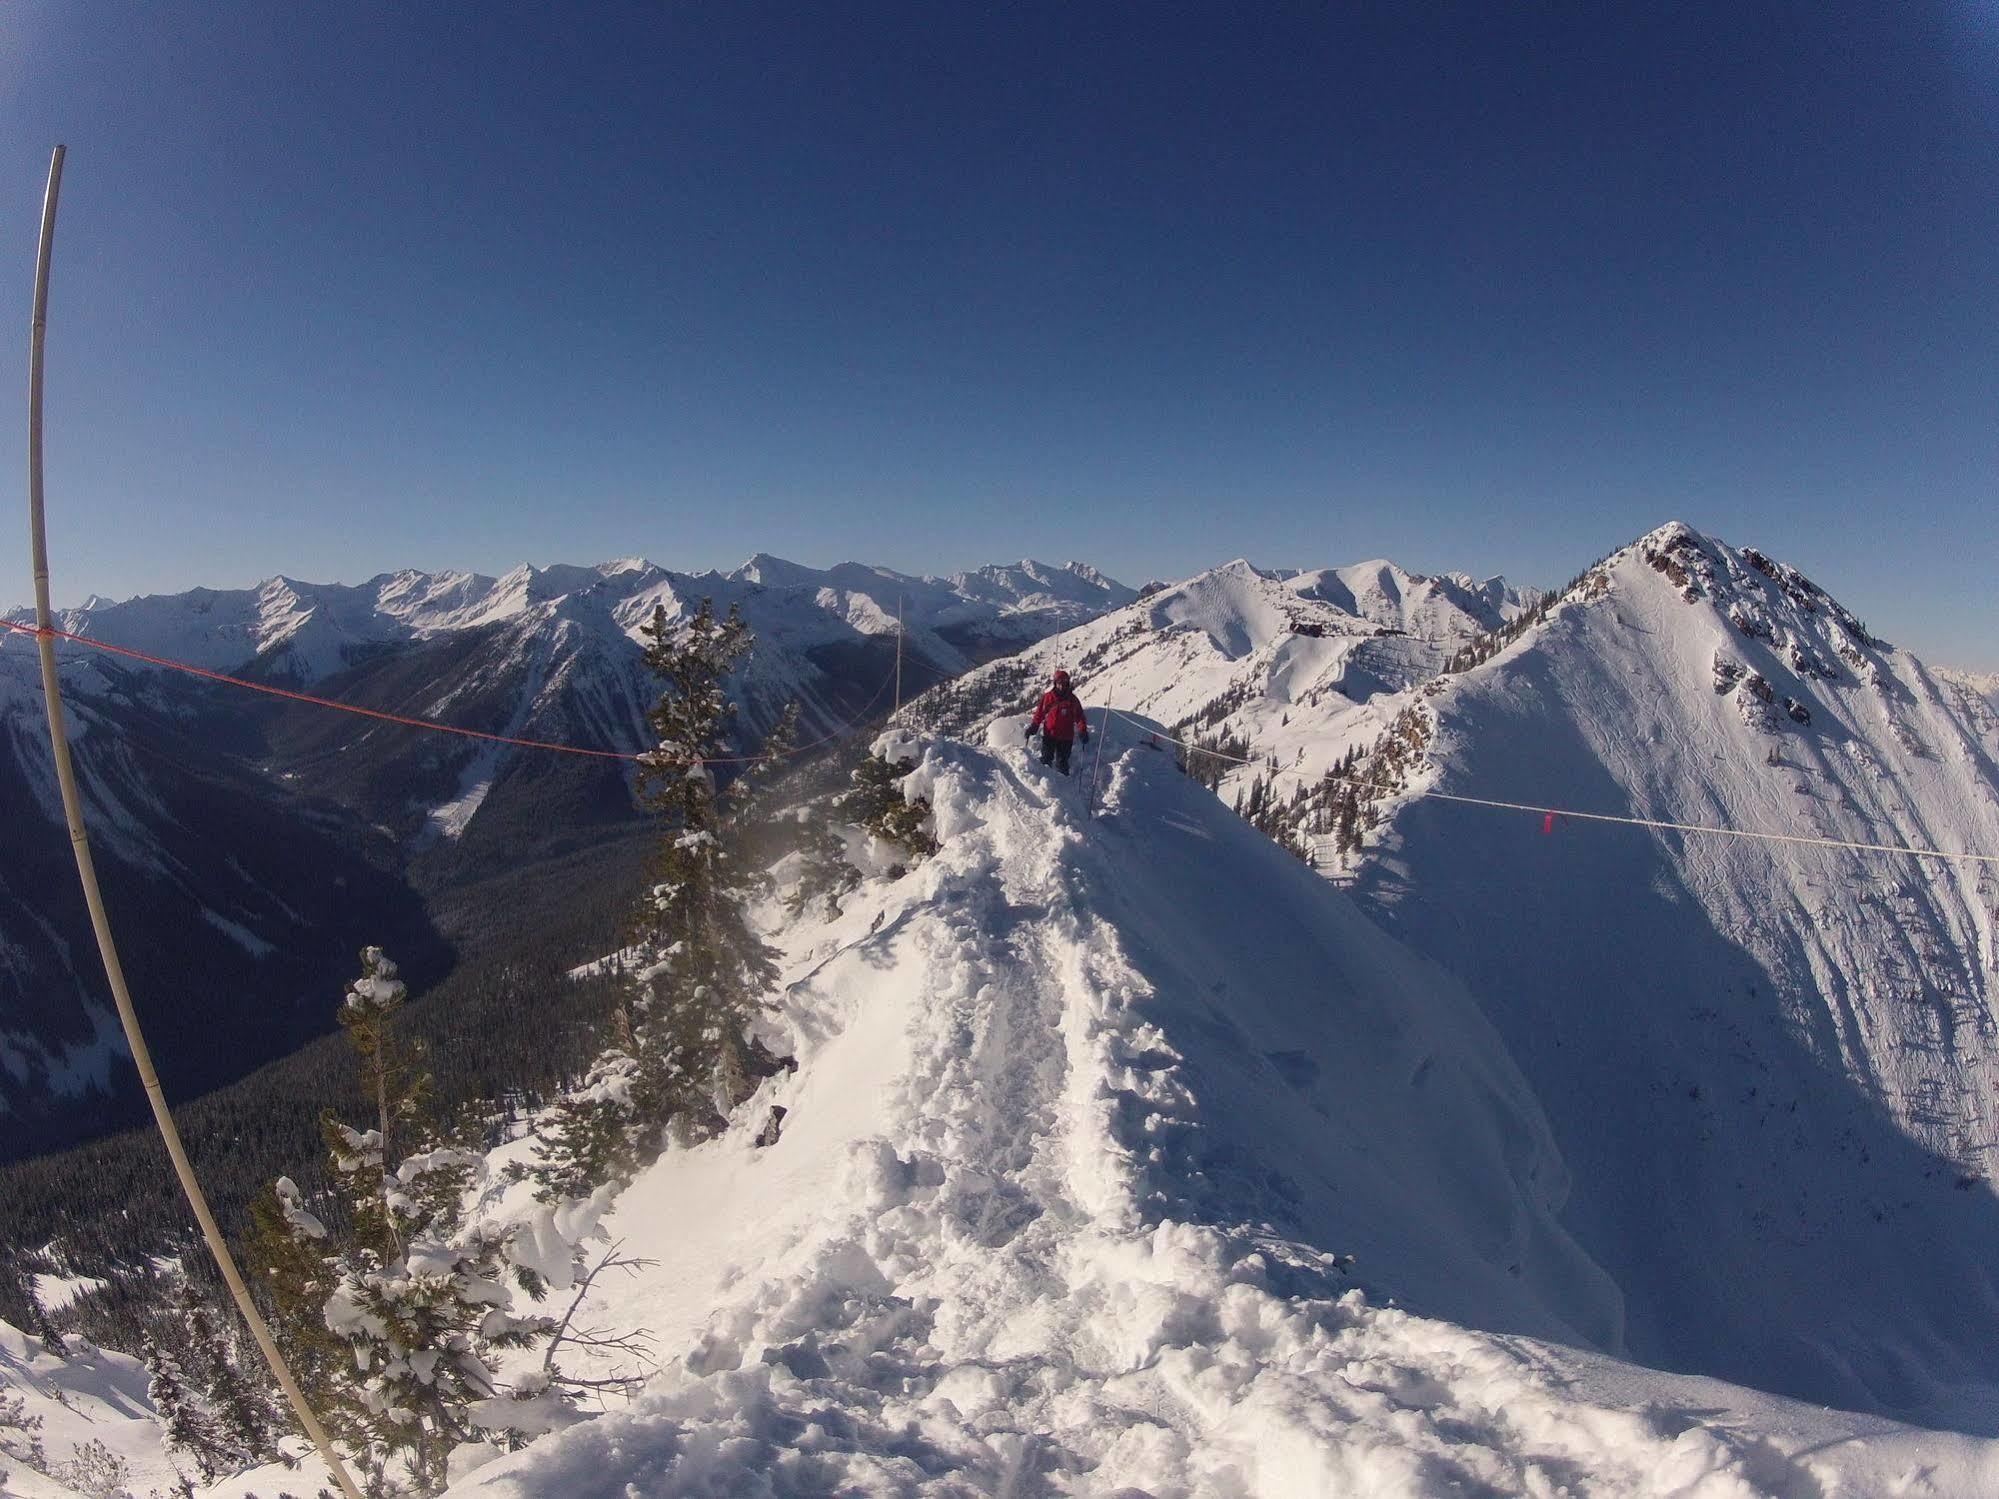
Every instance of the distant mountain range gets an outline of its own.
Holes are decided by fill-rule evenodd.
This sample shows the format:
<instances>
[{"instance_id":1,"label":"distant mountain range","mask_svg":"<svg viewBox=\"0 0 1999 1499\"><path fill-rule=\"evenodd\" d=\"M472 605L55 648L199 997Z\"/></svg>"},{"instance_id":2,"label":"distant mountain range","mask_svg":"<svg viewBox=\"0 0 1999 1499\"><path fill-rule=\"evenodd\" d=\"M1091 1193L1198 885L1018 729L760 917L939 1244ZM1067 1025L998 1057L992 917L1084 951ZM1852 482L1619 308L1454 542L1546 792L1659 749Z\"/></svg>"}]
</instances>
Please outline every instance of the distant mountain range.
<instances>
[{"instance_id":1,"label":"distant mountain range","mask_svg":"<svg viewBox=\"0 0 1999 1499\"><path fill-rule=\"evenodd\" d=\"M637 557L592 566L520 566L499 577L461 571L385 573L358 585L314 584L279 575L252 589L190 591L113 601L94 598L61 614L60 627L215 669L237 671L249 666L299 684L319 681L390 647L520 620L566 618L611 626L631 637L657 605L673 613L684 601L713 598L718 609L740 603L769 639L783 638L792 650L841 643L855 636L892 636L900 614L914 649L939 666L962 666L1006 644L1017 645L1129 601L1135 592L1080 562L1057 567L1029 560L931 578L852 562L816 570L761 552L731 572L676 573ZM21 622L32 618L25 608L8 616Z\"/></svg>"},{"instance_id":2,"label":"distant mountain range","mask_svg":"<svg viewBox=\"0 0 1999 1499\"><path fill-rule=\"evenodd\" d=\"M388 943L420 982L526 939L520 915L534 911L533 941L613 928L632 887L645 840L624 766L431 734L260 696L68 644L61 651L79 762L104 878L170 1089L182 1097L222 1083L330 1027L333 995L358 943ZM274 578L258 587L91 602L62 614L62 629L196 665L484 731L628 751L645 747L644 712L658 693L640 662L636 634L656 608L673 618L705 598L742 609L758 645L732 684L744 743L758 739L787 701L800 702L807 737L832 735L891 707L900 615L907 693L1129 601L1135 592L1085 565L1020 562L929 579L851 563L820 571L761 553L731 573L679 574L638 559L483 574L395 572L352 586ZM0 1113L13 1115L0 1155L26 1153L129 1121L136 1102L62 836L30 639L0 632L0 805L15 836L0 876Z\"/></svg>"}]
</instances>

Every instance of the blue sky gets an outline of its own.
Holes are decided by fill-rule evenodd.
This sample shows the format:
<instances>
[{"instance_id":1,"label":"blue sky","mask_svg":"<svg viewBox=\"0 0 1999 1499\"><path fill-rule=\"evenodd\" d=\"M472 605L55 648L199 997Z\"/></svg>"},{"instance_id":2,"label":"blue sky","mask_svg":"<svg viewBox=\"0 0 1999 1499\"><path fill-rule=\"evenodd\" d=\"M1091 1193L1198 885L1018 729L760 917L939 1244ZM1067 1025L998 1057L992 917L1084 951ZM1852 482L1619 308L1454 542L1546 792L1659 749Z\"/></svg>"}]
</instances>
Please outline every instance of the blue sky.
<instances>
[{"instance_id":1,"label":"blue sky","mask_svg":"<svg viewBox=\"0 0 1999 1499\"><path fill-rule=\"evenodd\" d=\"M352 580L401 565L479 567L643 553L675 567L730 566L755 550L931 571L1024 555L1086 558L1136 582L1243 555L1272 566L1375 557L1552 582L1671 516L1795 561L1892 637L1943 660L1999 669L1999 13L1990 0L1882 5L716 6L88 5L19 0L0 8L0 222L10 226L16 323L25 332L35 220L49 145L70 145L51 326L49 464L59 595L239 584L273 573ZM0 467L21 474L20 421L0 419Z\"/></svg>"}]
</instances>

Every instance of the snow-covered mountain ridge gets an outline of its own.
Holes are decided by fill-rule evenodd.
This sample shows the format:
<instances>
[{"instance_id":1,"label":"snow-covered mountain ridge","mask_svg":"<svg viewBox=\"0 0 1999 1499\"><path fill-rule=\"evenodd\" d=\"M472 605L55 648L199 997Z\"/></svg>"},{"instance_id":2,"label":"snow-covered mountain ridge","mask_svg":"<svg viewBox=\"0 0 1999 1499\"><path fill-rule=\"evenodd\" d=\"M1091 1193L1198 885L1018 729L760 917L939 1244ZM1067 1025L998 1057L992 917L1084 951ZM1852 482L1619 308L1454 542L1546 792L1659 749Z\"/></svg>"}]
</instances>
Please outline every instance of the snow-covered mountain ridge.
<instances>
[{"instance_id":1,"label":"snow-covered mountain ridge","mask_svg":"<svg viewBox=\"0 0 1999 1499\"><path fill-rule=\"evenodd\" d=\"M1347 695L1355 676L1301 678L1291 663L1320 644L1269 621L1227 651L1228 625L1195 635L1130 609L1036 646L1036 666L1072 665L1087 702L1144 709L1252 762L1216 764L1222 795L1317 852L1378 922L1464 982L1535 1086L1578 1184L1563 1221L1625 1291L1631 1350L1645 1360L1825 1400L1999 1427L1978 1385L1999 1383L1999 1159L1999 874L1990 865L1592 825L1441 803L1425 791L1862 843L1999 854L1999 712L1976 678L1936 670L1885 642L1794 568L1674 524L1660 528L1446 658L1413 661L1406 686ZM955 727L973 725L1028 688L1000 662L916 705ZM1243 621L1266 581L1212 575L1230 605L1206 618ZM1363 841L1358 855L1333 856L1344 809Z\"/></svg>"},{"instance_id":2,"label":"snow-covered mountain ridge","mask_svg":"<svg viewBox=\"0 0 1999 1499\"><path fill-rule=\"evenodd\" d=\"M984 746L917 742L909 792L930 798L942 851L902 879L870 881L833 917L776 928L787 963L777 1036L801 1063L749 1103L724 1138L664 1158L616 1201L603 1231L657 1262L592 1299L599 1324L642 1327L655 1336L662 1369L639 1400L478 1467L452 1492L512 1497L743 1494L1220 1496L1677 1495L1693 1499L1914 1492L1971 1499L1999 1476L1999 1445L1790 1404L1708 1381L1674 1379L1586 1352L1620 1347L1619 1293L1561 1227L1570 1178L1539 1101L1468 994L1137 742L1110 751L1099 818L1085 815L1080 785L1020 764L1017 716L996 722ZM752 1143L778 1104L788 1111L775 1145Z\"/></svg>"},{"instance_id":3,"label":"snow-covered mountain ridge","mask_svg":"<svg viewBox=\"0 0 1999 1499\"><path fill-rule=\"evenodd\" d=\"M1140 742L1113 747L1093 819L1078 785L1020 763L1014 717L980 746L929 741L896 746L921 760L908 789L929 797L942 850L906 876L869 878L836 912L770 920L784 965L774 1034L800 1066L769 1081L721 1138L667 1154L612 1203L601 1232L649 1263L598 1284L578 1316L591 1326L646 1331L657 1370L641 1395L507 1453L467 1448L451 1493L537 1499L768 1495L1410 1499L1448 1493L1745 1499L1906 1493L1972 1499L1999 1481L1999 1444L1785 1401L1617 1361L1618 1291L1560 1225L1570 1177L1540 1104L1464 988L1395 941ZM141 1482L171 1482L133 1361L109 1357L102 1377L1 1328L0 1387L50 1419L50 1459L90 1419ZM530 1147L523 1139L488 1161L487 1223L549 1216L504 1169ZM311 1463L292 1473L270 1465L195 1491L207 1499L313 1488ZM581 1375L624 1369L630 1352L606 1349ZM27 1492L69 1499L71 1488L26 1474ZM776 1143L756 1144L775 1104L787 1109Z\"/></svg>"},{"instance_id":4,"label":"snow-covered mountain ridge","mask_svg":"<svg viewBox=\"0 0 1999 1499\"><path fill-rule=\"evenodd\" d=\"M1239 558L1182 582L1148 591L1133 603L972 672L923 698L912 710L913 720L953 733L972 732L997 713L1011 711L1059 665L1075 670L1091 702L1254 742L1265 753L1314 776L1355 743L1373 739L1386 720L1366 709L1371 700L1430 681L1455 651L1542 601L1539 591L1459 574L1425 577L1381 560L1318 570L1270 570Z\"/></svg>"}]
</instances>

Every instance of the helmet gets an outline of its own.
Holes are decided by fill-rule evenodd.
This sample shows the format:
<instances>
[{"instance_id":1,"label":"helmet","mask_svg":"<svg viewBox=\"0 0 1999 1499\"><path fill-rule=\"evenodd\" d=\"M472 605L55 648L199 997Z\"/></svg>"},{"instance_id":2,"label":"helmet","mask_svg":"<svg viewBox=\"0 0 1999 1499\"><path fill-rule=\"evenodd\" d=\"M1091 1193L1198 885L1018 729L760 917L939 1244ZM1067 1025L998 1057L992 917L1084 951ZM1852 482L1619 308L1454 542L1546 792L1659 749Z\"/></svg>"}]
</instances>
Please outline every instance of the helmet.
<instances>
[{"instance_id":1,"label":"helmet","mask_svg":"<svg viewBox=\"0 0 1999 1499\"><path fill-rule=\"evenodd\" d=\"M1069 673L1063 669L1057 669L1053 674L1053 684L1059 687L1068 687L1070 683Z\"/></svg>"}]
</instances>

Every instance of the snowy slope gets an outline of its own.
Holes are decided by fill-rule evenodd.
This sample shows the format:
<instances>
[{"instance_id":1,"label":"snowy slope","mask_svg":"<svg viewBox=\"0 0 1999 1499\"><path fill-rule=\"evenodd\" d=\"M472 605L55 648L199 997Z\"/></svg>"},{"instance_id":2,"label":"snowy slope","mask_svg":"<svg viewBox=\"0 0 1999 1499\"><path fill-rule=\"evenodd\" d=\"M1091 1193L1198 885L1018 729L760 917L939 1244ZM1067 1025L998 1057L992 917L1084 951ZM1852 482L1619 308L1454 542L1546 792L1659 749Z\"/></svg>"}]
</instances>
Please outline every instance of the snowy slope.
<instances>
[{"instance_id":1,"label":"snowy slope","mask_svg":"<svg viewBox=\"0 0 1999 1499\"><path fill-rule=\"evenodd\" d=\"M45 1452L45 1466L56 1473L75 1461L78 1448L96 1441L127 1466L130 1490L140 1494L172 1484L177 1476L164 1451L162 1429L146 1396L148 1377L139 1361L118 1352L77 1344L66 1358L54 1354L37 1339L0 1321L0 1399L21 1399L27 1415L41 1423L35 1434ZM71 1499L82 1490L35 1471L21 1461L0 1455L0 1493L32 1499Z\"/></svg>"},{"instance_id":2,"label":"snowy slope","mask_svg":"<svg viewBox=\"0 0 1999 1499\"><path fill-rule=\"evenodd\" d=\"M149 1374L138 1359L73 1338L62 1352L0 1321L0 1400L20 1400L26 1416L40 1425L32 1434L0 1428L0 1443L31 1437L42 1445L41 1471L0 1451L0 1494L28 1499L117 1499L117 1495L151 1496L177 1494L183 1466L191 1477L198 1469L184 1459L178 1462L165 1446L165 1428L148 1397ZM302 1437L286 1438L283 1453L256 1467L193 1488L202 1499L254 1499L319 1493L324 1471L313 1458L299 1459L310 1450ZM100 1462L79 1472L80 1450L99 1443L123 1470L123 1480L115 1490L89 1481L92 1474L104 1479L112 1470Z\"/></svg>"},{"instance_id":3,"label":"snowy slope","mask_svg":"<svg viewBox=\"0 0 1999 1499\"><path fill-rule=\"evenodd\" d=\"M1938 668L1935 673L1938 679L1984 701L1985 705L1999 712L1999 674L1982 674L1943 668Z\"/></svg>"},{"instance_id":4,"label":"snowy slope","mask_svg":"<svg viewBox=\"0 0 1999 1499\"><path fill-rule=\"evenodd\" d=\"M452 1492L498 1496L843 1495L1680 1495L1981 1494L1999 1479L1999 1446L1792 1406L1706 1381L1677 1380L1519 1335L1610 1345L1618 1335L1616 1291L1559 1227L1567 1179L1540 1106L1467 995L1146 749L1129 748L1105 777L1102 818L1084 817L1080 789L1019 764L1017 718L996 725L989 750L931 742L911 782L933 798L943 851L908 877L866 885L832 923L791 928L782 1027L802 1066L747 1106L725 1138L665 1157L616 1202L606 1231L655 1263L635 1280L599 1287L590 1320L652 1333L661 1370L639 1400L478 1468ZM790 1111L775 1146L750 1145L771 1102Z\"/></svg>"},{"instance_id":5,"label":"snowy slope","mask_svg":"<svg viewBox=\"0 0 1999 1499\"><path fill-rule=\"evenodd\" d=\"M148 1018L161 1067L176 1098L217 1086L258 1061L293 1049L326 1026L324 976L347 960L353 922L394 927L422 969L437 974L444 958L416 891L386 866L395 851L378 832L215 751L214 738L145 703L132 673L91 659L72 663L67 721L101 880L119 929L127 966L153 994L199 972L209 989L204 1006L168 1005ZM10 836L6 865L0 869L0 1158L13 1158L74 1137L77 1126L105 1130L133 1118L106 1107L106 1094L136 1107L137 1089L97 960L62 818L32 641L0 633L0 817ZM215 1025L228 1024L232 1046L215 1046Z\"/></svg>"},{"instance_id":6,"label":"snowy slope","mask_svg":"<svg viewBox=\"0 0 1999 1499\"><path fill-rule=\"evenodd\" d=\"M1577 1185L1564 1220L1626 1293L1630 1349L1642 1358L1831 1402L1917 1413L1999 1430L1989 1386L1999 1383L1999 938L1999 869L1974 864L1561 822L1545 836L1538 818L1422 799L1390 799L1378 848L1355 871L1355 893L1387 928L1458 975L1477 997L1546 1105ZM1414 696L1422 747L1413 789L1837 839L1999 854L1999 716L1976 694L1867 634L1852 616L1788 567L1673 525L1612 556L1541 623L1491 660Z\"/></svg>"}]
</instances>

